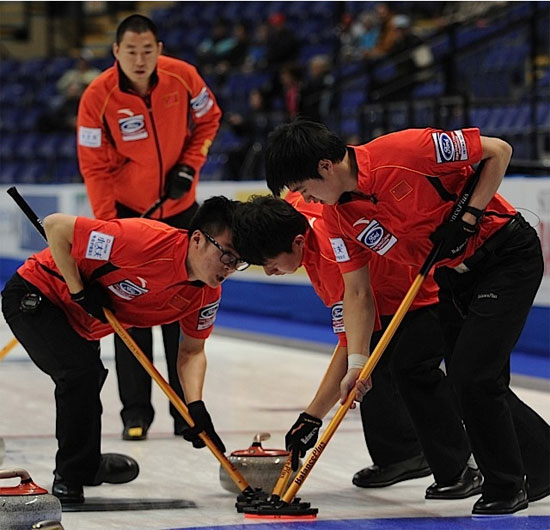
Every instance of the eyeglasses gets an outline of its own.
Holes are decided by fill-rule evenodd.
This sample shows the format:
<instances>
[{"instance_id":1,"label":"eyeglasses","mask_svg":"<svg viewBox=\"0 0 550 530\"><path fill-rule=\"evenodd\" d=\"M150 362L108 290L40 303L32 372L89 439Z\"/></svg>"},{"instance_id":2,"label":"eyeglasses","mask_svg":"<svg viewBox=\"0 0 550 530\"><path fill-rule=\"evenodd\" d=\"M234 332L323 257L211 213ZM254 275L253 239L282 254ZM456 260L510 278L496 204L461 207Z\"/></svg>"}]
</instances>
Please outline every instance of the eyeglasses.
<instances>
[{"instance_id":1,"label":"eyeglasses","mask_svg":"<svg viewBox=\"0 0 550 530\"><path fill-rule=\"evenodd\" d=\"M249 263L238 258L231 252L225 249L211 236L207 233L201 230L201 231L208 241L214 245L221 252L220 261L225 265L229 266L229 267L238 271L243 271L247 269L250 265Z\"/></svg>"}]
</instances>

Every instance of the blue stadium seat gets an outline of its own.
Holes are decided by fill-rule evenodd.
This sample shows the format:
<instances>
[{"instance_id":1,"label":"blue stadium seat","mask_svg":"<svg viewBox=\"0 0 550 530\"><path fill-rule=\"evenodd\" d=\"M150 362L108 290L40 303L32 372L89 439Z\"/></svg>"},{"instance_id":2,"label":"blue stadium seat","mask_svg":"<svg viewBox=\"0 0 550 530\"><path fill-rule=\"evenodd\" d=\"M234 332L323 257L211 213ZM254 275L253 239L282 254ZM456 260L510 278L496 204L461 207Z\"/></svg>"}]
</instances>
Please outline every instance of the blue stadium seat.
<instances>
[{"instance_id":1,"label":"blue stadium seat","mask_svg":"<svg viewBox=\"0 0 550 530\"><path fill-rule=\"evenodd\" d=\"M35 149L37 155L42 158L47 159L55 159L58 155L58 150L63 138L62 134L58 133L42 134L40 139Z\"/></svg>"},{"instance_id":2,"label":"blue stadium seat","mask_svg":"<svg viewBox=\"0 0 550 530\"><path fill-rule=\"evenodd\" d=\"M36 149L41 141L41 134L33 132L29 132L22 135L21 139L15 147L15 152L17 157L30 160L36 157Z\"/></svg>"},{"instance_id":3,"label":"blue stadium seat","mask_svg":"<svg viewBox=\"0 0 550 530\"><path fill-rule=\"evenodd\" d=\"M48 181L48 165L43 161L31 161L23 164L15 176L15 182L29 184L39 183Z\"/></svg>"},{"instance_id":4,"label":"blue stadium seat","mask_svg":"<svg viewBox=\"0 0 550 530\"><path fill-rule=\"evenodd\" d=\"M13 162L15 161L7 162L2 160L0 164L0 183L5 184L12 184L16 182L16 178L19 174L22 166L22 162Z\"/></svg>"}]
</instances>

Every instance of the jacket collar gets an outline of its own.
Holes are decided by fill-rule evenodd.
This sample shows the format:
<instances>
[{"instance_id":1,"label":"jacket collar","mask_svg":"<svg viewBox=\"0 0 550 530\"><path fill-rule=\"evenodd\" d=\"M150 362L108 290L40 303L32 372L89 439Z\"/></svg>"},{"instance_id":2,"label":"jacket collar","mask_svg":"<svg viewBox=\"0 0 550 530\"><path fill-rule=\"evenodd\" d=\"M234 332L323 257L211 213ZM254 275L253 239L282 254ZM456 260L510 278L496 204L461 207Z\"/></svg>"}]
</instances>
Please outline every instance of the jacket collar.
<instances>
[{"instance_id":1,"label":"jacket collar","mask_svg":"<svg viewBox=\"0 0 550 530\"><path fill-rule=\"evenodd\" d=\"M131 82L121 69L117 60L115 65L118 76L118 83L119 87L122 92L131 93L135 94L136 93L132 86ZM159 79L158 76L157 69L156 67L151 76L149 82L149 93L153 90L158 83Z\"/></svg>"}]
</instances>

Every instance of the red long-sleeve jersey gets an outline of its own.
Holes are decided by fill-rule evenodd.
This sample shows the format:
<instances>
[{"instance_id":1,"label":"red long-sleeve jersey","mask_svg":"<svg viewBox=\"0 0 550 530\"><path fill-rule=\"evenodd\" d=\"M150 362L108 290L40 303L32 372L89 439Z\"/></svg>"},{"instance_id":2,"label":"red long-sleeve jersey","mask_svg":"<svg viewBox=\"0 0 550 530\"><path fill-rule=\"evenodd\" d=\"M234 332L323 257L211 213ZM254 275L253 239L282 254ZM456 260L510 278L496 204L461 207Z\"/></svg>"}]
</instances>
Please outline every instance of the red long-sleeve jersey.
<instances>
[{"instance_id":1,"label":"red long-sleeve jersey","mask_svg":"<svg viewBox=\"0 0 550 530\"><path fill-rule=\"evenodd\" d=\"M196 170L192 189L180 199L167 201L152 217L165 219L189 208L195 200L195 190L203 164L219 127L221 112L212 93L193 66L181 60L160 56L152 80L151 90L145 98L132 91L126 78L116 63L92 82L83 93L79 106L77 124L77 144L80 169L86 185L94 215L102 220L116 217L116 202L142 214L165 193L166 174L177 164L187 164Z\"/></svg>"}]
</instances>

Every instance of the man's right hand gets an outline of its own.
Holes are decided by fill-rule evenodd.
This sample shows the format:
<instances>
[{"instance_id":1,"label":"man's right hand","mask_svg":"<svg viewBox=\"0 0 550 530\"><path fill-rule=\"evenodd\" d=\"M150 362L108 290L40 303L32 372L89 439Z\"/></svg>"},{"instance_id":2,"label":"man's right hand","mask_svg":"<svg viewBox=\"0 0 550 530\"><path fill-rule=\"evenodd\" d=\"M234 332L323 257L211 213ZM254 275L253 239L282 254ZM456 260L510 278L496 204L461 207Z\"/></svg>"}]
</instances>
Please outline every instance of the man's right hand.
<instances>
[{"instance_id":1,"label":"man's right hand","mask_svg":"<svg viewBox=\"0 0 550 530\"><path fill-rule=\"evenodd\" d=\"M226 449L221 439L215 431L211 417L207 410L203 401L201 399L188 404L187 406L191 417L194 423L194 427L190 427L183 432L183 438L192 443L193 447L198 448L205 447L205 443L199 436L200 433L205 433L221 452L225 453Z\"/></svg>"},{"instance_id":2,"label":"man's right hand","mask_svg":"<svg viewBox=\"0 0 550 530\"><path fill-rule=\"evenodd\" d=\"M80 291L70 295L72 300L80 305L88 314L104 323L108 323L102 308L106 308L112 310L113 306L112 300L104 287L100 284L96 282L93 282Z\"/></svg>"},{"instance_id":3,"label":"man's right hand","mask_svg":"<svg viewBox=\"0 0 550 530\"><path fill-rule=\"evenodd\" d=\"M291 451L292 457L292 470L297 471L300 457L304 457L307 451L314 446L317 440L320 427L322 426L322 420L306 413L302 412L285 437L286 450Z\"/></svg>"}]
</instances>

